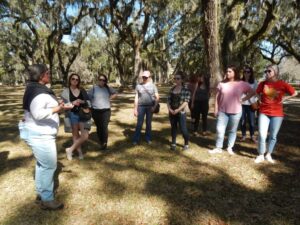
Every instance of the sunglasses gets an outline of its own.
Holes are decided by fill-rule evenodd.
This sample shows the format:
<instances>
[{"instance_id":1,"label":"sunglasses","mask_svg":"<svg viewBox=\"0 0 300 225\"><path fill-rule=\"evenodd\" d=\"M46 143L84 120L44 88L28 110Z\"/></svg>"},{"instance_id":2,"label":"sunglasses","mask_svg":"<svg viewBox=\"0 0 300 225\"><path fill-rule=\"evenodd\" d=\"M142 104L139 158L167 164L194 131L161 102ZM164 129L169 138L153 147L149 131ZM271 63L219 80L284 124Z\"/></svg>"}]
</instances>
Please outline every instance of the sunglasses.
<instances>
[{"instance_id":1,"label":"sunglasses","mask_svg":"<svg viewBox=\"0 0 300 225\"><path fill-rule=\"evenodd\" d=\"M177 77L175 77L174 80L181 80L181 78Z\"/></svg>"},{"instance_id":2,"label":"sunglasses","mask_svg":"<svg viewBox=\"0 0 300 225\"><path fill-rule=\"evenodd\" d=\"M271 73L271 70L266 70L263 72L267 73Z\"/></svg>"},{"instance_id":3,"label":"sunglasses","mask_svg":"<svg viewBox=\"0 0 300 225\"><path fill-rule=\"evenodd\" d=\"M247 70L243 71L246 73L251 73L251 71Z\"/></svg>"},{"instance_id":4,"label":"sunglasses","mask_svg":"<svg viewBox=\"0 0 300 225\"><path fill-rule=\"evenodd\" d=\"M99 81L107 82L106 81L105 79L99 79Z\"/></svg>"},{"instance_id":5,"label":"sunglasses","mask_svg":"<svg viewBox=\"0 0 300 225\"><path fill-rule=\"evenodd\" d=\"M77 78L71 78L72 81L76 80L74 81L79 81L79 79Z\"/></svg>"},{"instance_id":6,"label":"sunglasses","mask_svg":"<svg viewBox=\"0 0 300 225\"><path fill-rule=\"evenodd\" d=\"M146 79L145 80L149 78L145 76L142 76L142 79Z\"/></svg>"}]
</instances>

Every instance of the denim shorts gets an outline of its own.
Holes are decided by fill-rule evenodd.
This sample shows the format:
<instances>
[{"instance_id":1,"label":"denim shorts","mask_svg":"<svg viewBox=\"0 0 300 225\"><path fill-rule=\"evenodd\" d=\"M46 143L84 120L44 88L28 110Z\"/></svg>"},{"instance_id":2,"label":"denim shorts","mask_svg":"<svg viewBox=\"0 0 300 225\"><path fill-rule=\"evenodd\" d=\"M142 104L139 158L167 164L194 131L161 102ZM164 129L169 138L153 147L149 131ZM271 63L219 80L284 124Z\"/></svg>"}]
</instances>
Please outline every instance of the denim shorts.
<instances>
[{"instance_id":1,"label":"denim shorts","mask_svg":"<svg viewBox=\"0 0 300 225\"><path fill-rule=\"evenodd\" d=\"M69 116L71 124L72 125L79 124L80 121L79 114L73 112L69 112Z\"/></svg>"}]
</instances>

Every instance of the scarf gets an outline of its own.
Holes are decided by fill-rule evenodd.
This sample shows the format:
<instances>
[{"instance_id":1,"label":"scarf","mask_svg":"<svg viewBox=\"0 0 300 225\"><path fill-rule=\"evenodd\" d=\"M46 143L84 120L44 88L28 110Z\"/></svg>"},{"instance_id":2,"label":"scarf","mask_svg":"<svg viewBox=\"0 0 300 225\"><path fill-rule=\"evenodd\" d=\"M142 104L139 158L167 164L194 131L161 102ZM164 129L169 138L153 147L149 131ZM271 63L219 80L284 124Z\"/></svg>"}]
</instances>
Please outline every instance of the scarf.
<instances>
[{"instance_id":1,"label":"scarf","mask_svg":"<svg viewBox=\"0 0 300 225\"><path fill-rule=\"evenodd\" d=\"M30 82L29 84L28 82L23 98L23 109L30 111L30 105L32 101L37 95L42 94L47 94L51 95L55 100L56 98L54 92L46 86L41 84L37 82Z\"/></svg>"}]
</instances>

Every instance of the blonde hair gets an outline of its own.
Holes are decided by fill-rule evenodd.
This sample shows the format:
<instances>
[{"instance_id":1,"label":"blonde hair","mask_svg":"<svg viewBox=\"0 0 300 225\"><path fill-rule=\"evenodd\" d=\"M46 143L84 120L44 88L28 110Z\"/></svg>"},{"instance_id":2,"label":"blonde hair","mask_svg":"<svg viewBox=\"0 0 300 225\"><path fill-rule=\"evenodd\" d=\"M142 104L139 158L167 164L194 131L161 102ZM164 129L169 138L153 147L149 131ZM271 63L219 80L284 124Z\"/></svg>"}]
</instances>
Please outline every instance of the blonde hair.
<instances>
[{"instance_id":1,"label":"blonde hair","mask_svg":"<svg viewBox=\"0 0 300 225\"><path fill-rule=\"evenodd\" d=\"M277 77L279 76L279 69L278 65L274 64L270 64L272 65L269 65L265 68L269 68L272 69Z\"/></svg>"}]
</instances>

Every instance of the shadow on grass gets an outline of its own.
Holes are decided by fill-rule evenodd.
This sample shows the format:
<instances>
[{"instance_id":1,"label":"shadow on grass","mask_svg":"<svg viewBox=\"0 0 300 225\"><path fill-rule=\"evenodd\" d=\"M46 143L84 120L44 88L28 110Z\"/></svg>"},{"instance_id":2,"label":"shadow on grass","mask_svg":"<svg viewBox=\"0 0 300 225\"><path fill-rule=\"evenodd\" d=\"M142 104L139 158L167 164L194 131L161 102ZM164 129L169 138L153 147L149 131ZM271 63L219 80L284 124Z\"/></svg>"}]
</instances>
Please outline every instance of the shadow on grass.
<instances>
[{"instance_id":1,"label":"shadow on grass","mask_svg":"<svg viewBox=\"0 0 300 225\"><path fill-rule=\"evenodd\" d=\"M168 224L201 224L203 221L202 215L208 213L213 214L226 223L251 224L263 224L267 225L276 224L296 224L299 217L298 209L300 196L297 190L299 187L299 170L294 164L289 173L283 172L278 172L274 173L272 166L266 167L262 166L257 168L263 173L268 176L271 184L269 188L264 191L259 191L248 188L238 183L223 170L214 166L194 160L179 152L166 151L154 145L145 149L138 154L131 155L132 149L120 148L116 151L113 151L99 157L98 160L104 164L106 173L105 176L99 174L99 179L101 179L106 183L104 193L111 198L121 197L128 192L127 185L113 178L114 172L135 171L147 178L143 191L134 190L146 196L155 196L161 198L168 206ZM174 155L178 155L181 159L183 158L186 164L190 166L190 171L185 171L200 178L193 180L182 178L182 174L179 176L162 171L152 170L148 164L141 166L140 161L173 161ZM212 176L212 175L204 173L199 175L198 167L208 168L217 174ZM105 158L109 155L118 155L117 160L113 162L106 162ZM126 146L126 143L118 142L117 146Z\"/></svg>"},{"instance_id":2,"label":"shadow on grass","mask_svg":"<svg viewBox=\"0 0 300 225\"><path fill-rule=\"evenodd\" d=\"M197 160L187 154L180 151L169 151L170 128L153 129L153 144L149 146L144 144L137 146L132 146L131 141L135 125L129 125L120 121L114 122L120 129L119 135L124 134L124 139L116 142L109 147L109 151L100 153L96 156L88 156L81 164L84 169L96 173L98 177L104 184L104 189L99 188L99 194L104 193L106 198L117 199L130 194L141 194L145 196L154 196L164 201L168 209L166 213L167 217L165 224L203 224L206 215L212 214L226 223L237 224L297 224L300 219L299 209L300 205L300 184L299 157L297 135L299 131L299 121L296 114L300 111L295 111L291 108L291 112L285 121L279 134L278 146L283 150L275 154L285 169L279 169L277 165L253 165L261 174L265 175L270 185L263 190L252 189L240 183L219 166ZM63 223L63 212L50 212L42 211L31 202L20 205L1 223L8 224L50 224L54 221L58 224ZM21 166L25 166L30 161L31 157L8 159L8 151L0 152L1 174ZM122 182L114 176L117 172L135 172L144 178L145 182L142 188L132 188L132 184L138 181L128 177L127 182ZM215 144L211 134L209 138L199 137L191 138L191 142L201 147L209 147ZM154 162L163 163L172 163L183 169L177 175L162 167L158 169L153 166ZM83 151L96 151L99 145L95 132L93 132ZM253 153L253 148L237 143L238 155L247 157ZM71 143L71 138L67 139L58 137L60 159L65 156L64 148ZM58 175L63 172L67 173L72 177L76 177L76 171L64 169L63 159L58 165L56 189L59 185ZM11 126L4 135L4 140L15 140L16 132ZM155 117L154 122L167 124L168 120L166 114ZM114 211L111 217L115 220L110 223L117 223L120 212ZM97 171L97 163L104 167L103 171ZM128 106L132 101L127 101L118 110ZM240 169L242 174L245 166L240 164ZM66 192L62 200L71 193ZM127 218L134 223L134 218ZM205 222L214 224L212 220ZM227 163L237 163L233 160ZM290 149L283 149L284 145ZM255 180L254 176L249 178ZM210 124L215 120L211 119ZM101 214L98 219L101 220Z\"/></svg>"}]
</instances>

